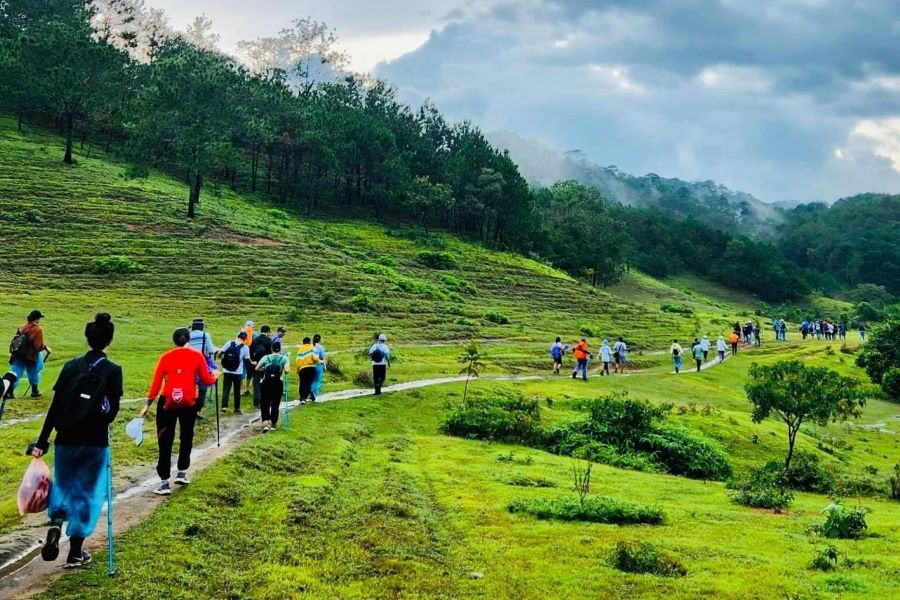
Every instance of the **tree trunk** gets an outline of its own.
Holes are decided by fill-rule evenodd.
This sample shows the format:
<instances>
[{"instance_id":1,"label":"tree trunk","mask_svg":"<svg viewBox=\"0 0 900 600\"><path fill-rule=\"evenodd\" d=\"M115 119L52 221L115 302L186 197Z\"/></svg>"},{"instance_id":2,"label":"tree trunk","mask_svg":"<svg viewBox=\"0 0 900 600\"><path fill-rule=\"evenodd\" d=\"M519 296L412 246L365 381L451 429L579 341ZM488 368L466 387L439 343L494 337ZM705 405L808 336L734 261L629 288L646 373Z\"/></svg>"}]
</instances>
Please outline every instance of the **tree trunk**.
<instances>
[{"instance_id":1,"label":"tree trunk","mask_svg":"<svg viewBox=\"0 0 900 600\"><path fill-rule=\"evenodd\" d=\"M257 188L257 175L258 171L259 151L259 147L258 145L253 148L251 163L251 192L256 192Z\"/></svg>"},{"instance_id":2,"label":"tree trunk","mask_svg":"<svg viewBox=\"0 0 900 600\"><path fill-rule=\"evenodd\" d=\"M797 429L789 429L788 433L789 435L789 448L787 456L785 462L785 472L789 469L791 461L793 456L796 436L799 427L799 425Z\"/></svg>"},{"instance_id":3,"label":"tree trunk","mask_svg":"<svg viewBox=\"0 0 900 600\"><path fill-rule=\"evenodd\" d=\"M24 116L24 111L19 111L17 114L17 127L18 131L21 131L23 126Z\"/></svg>"},{"instance_id":4,"label":"tree trunk","mask_svg":"<svg viewBox=\"0 0 900 600\"><path fill-rule=\"evenodd\" d=\"M73 138L74 116L71 112L67 112L65 120L65 141L66 145L65 148L64 163L69 165L73 164L73 158L72 154L73 150Z\"/></svg>"}]
</instances>

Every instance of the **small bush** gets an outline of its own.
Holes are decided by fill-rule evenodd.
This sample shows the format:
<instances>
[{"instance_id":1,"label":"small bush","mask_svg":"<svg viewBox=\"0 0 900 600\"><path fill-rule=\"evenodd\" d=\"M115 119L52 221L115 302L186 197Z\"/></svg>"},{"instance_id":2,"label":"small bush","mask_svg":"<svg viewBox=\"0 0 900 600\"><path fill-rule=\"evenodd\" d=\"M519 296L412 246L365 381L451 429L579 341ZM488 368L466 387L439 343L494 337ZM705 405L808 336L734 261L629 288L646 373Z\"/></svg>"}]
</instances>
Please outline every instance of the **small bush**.
<instances>
[{"instance_id":1,"label":"small bush","mask_svg":"<svg viewBox=\"0 0 900 600\"><path fill-rule=\"evenodd\" d=\"M289 220L289 215L286 211L279 209L273 208L268 211L268 214L271 219L275 221L281 222Z\"/></svg>"},{"instance_id":2,"label":"small bush","mask_svg":"<svg viewBox=\"0 0 900 600\"><path fill-rule=\"evenodd\" d=\"M687 575L687 570L676 557L666 552L657 550L649 543L637 543L618 541L611 557L611 565L618 570L629 573L649 574L667 577L681 577Z\"/></svg>"},{"instance_id":3,"label":"small bush","mask_svg":"<svg viewBox=\"0 0 900 600\"><path fill-rule=\"evenodd\" d=\"M644 506L603 496L587 496L582 503L576 496L563 496L550 499L536 498L515 500L507 506L508 512L530 514L540 519L551 519L567 521L583 521L599 523L624 525L633 524L661 524L666 516L660 508Z\"/></svg>"},{"instance_id":4,"label":"small bush","mask_svg":"<svg viewBox=\"0 0 900 600\"><path fill-rule=\"evenodd\" d=\"M334 306L336 303L336 295L334 291L330 289L326 289L321 292L319 299L320 304L324 306Z\"/></svg>"},{"instance_id":5,"label":"small bush","mask_svg":"<svg viewBox=\"0 0 900 600\"><path fill-rule=\"evenodd\" d=\"M892 367L886 371L882 377L882 390L887 397L893 401L900 402L900 368L896 367Z\"/></svg>"},{"instance_id":6,"label":"small bush","mask_svg":"<svg viewBox=\"0 0 900 600\"><path fill-rule=\"evenodd\" d=\"M822 532L825 537L844 539L858 539L864 534L867 528L865 517L870 511L863 507L854 507L848 508L839 503L832 503L821 512L826 513L826 520L822 527Z\"/></svg>"},{"instance_id":7,"label":"small bush","mask_svg":"<svg viewBox=\"0 0 900 600\"><path fill-rule=\"evenodd\" d=\"M449 275L444 275L441 279L442 284L452 291L471 295L475 295L478 291L476 286L467 280Z\"/></svg>"},{"instance_id":8,"label":"small bush","mask_svg":"<svg viewBox=\"0 0 900 600\"><path fill-rule=\"evenodd\" d=\"M739 504L752 507L772 509L777 513L791 504L794 498L793 493L787 486L782 474L776 473L765 467L761 467L752 471L745 480L728 482L729 496Z\"/></svg>"},{"instance_id":9,"label":"small bush","mask_svg":"<svg viewBox=\"0 0 900 600\"><path fill-rule=\"evenodd\" d=\"M368 274L384 276L393 280L397 278L397 273L393 268L376 263L369 262L358 265L359 270L364 273Z\"/></svg>"},{"instance_id":10,"label":"small bush","mask_svg":"<svg viewBox=\"0 0 900 600\"><path fill-rule=\"evenodd\" d=\"M595 332L591 326L585 325L581 325L579 330L582 335L590 337L594 337L596 336Z\"/></svg>"},{"instance_id":11,"label":"small bush","mask_svg":"<svg viewBox=\"0 0 900 600\"><path fill-rule=\"evenodd\" d=\"M797 451L793 457L788 470L784 472L788 485L793 489L818 493L829 493L833 487L832 477L821 467L819 456L813 453L805 451ZM775 461L767 464L766 468L774 472L783 470L783 462Z\"/></svg>"},{"instance_id":12,"label":"small bush","mask_svg":"<svg viewBox=\"0 0 900 600\"><path fill-rule=\"evenodd\" d=\"M530 443L540 438L540 430L538 426L540 419L538 400L523 397L520 393L510 392L500 395L476 398L464 405L459 405L447 415L441 429L446 434L473 439L526 443Z\"/></svg>"},{"instance_id":13,"label":"small bush","mask_svg":"<svg viewBox=\"0 0 900 600\"><path fill-rule=\"evenodd\" d=\"M509 318L501 313L495 312L486 312L483 318L487 321L499 325L505 325L510 323Z\"/></svg>"},{"instance_id":14,"label":"small bush","mask_svg":"<svg viewBox=\"0 0 900 600\"><path fill-rule=\"evenodd\" d=\"M340 362L334 357L329 356L326 360L326 372L332 377L336 379L344 379L345 376L342 369Z\"/></svg>"},{"instance_id":15,"label":"small bush","mask_svg":"<svg viewBox=\"0 0 900 600\"><path fill-rule=\"evenodd\" d=\"M669 473L699 479L724 480L733 473L726 453L716 444L710 440L685 428L674 426L663 426L653 433L646 434L641 440L641 449L655 455L656 459L665 465Z\"/></svg>"},{"instance_id":16,"label":"small bush","mask_svg":"<svg viewBox=\"0 0 900 600\"><path fill-rule=\"evenodd\" d=\"M94 258L91 263L93 272L100 274L128 274L142 272L143 268L140 264L125 256L115 255L111 256Z\"/></svg>"},{"instance_id":17,"label":"small bush","mask_svg":"<svg viewBox=\"0 0 900 600\"><path fill-rule=\"evenodd\" d=\"M822 571L830 571L836 569L838 565L839 553L837 549L834 546L830 545L825 548L819 550L813 559L810 565L811 568Z\"/></svg>"},{"instance_id":18,"label":"small bush","mask_svg":"<svg viewBox=\"0 0 900 600\"><path fill-rule=\"evenodd\" d=\"M900 500L900 464L894 464L893 472L888 479L890 499Z\"/></svg>"},{"instance_id":19,"label":"small bush","mask_svg":"<svg viewBox=\"0 0 900 600\"><path fill-rule=\"evenodd\" d=\"M366 371L361 371L354 376L353 381L354 385L361 387L372 387L374 383L371 372L368 370L364 370Z\"/></svg>"},{"instance_id":20,"label":"small bush","mask_svg":"<svg viewBox=\"0 0 900 600\"><path fill-rule=\"evenodd\" d=\"M443 270L458 269L458 264L454 256L446 252L428 251L423 251L416 254L416 261L425 266L432 269Z\"/></svg>"},{"instance_id":21,"label":"small bush","mask_svg":"<svg viewBox=\"0 0 900 600\"><path fill-rule=\"evenodd\" d=\"M505 481L508 485L520 487L543 488L551 488L556 487L556 483L550 480L540 477L534 477L523 475L515 475Z\"/></svg>"},{"instance_id":22,"label":"small bush","mask_svg":"<svg viewBox=\"0 0 900 600\"><path fill-rule=\"evenodd\" d=\"M399 277L396 282L399 289L413 295L420 296L436 300L444 300L448 299L447 293L435 286L431 284L411 278Z\"/></svg>"},{"instance_id":23,"label":"small bush","mask_svg":"<svg viewBox=\"0 0 900 600\"><path fill-rule=\"evenodd\" d=\"M354 312L373 312L377 309L378 293L374 288L362 287L355 290L351 296L347 301L347 306Z\"/></svg>"},{"instance_id":24,"label":"small bush","mask_svg":"<svg viewBox=\"0 0 900 600\"><path fill-rule=\"evenodd\" d=\"M474 327L481 327L481 322L476 320L464 317L458 317L454 322L454 324L463 326Z\"/></svg>"},{"instance_id":25,"label":"small bush","mask_svg":"<svg viewBox=\"0 0 900 600\"><path fill-rule=\"evenodd\" d=\"M266 298L270 298L274 295L274 290L268 286L259 286L250 294L255 297Z\"/></svg>"},{"instance_id":26,"label":"small bush","mask_svg":"<svg viewBox=\"0 0 900 600\"><path fill-rule=\"evenodd\" d=\"M526 455L522 458L519 458L516 452L511 450L512 451L498 455L497 458L498 462L507 463L512 463L524 465L530 465L533 461L533 457L530 455Z\"/></svg>"},{"instance_id":27,"label":"small bush","mask_svg":"<svg viewBox=\"0 0 900 600\"><path fill-rule=\"evenodd\" d=\"M660 309L664 312L684 315L688 316L692 316L694 313L693 309L678 304L670 303L666 303L661 305Z\"/></svg>"}]
</instances>

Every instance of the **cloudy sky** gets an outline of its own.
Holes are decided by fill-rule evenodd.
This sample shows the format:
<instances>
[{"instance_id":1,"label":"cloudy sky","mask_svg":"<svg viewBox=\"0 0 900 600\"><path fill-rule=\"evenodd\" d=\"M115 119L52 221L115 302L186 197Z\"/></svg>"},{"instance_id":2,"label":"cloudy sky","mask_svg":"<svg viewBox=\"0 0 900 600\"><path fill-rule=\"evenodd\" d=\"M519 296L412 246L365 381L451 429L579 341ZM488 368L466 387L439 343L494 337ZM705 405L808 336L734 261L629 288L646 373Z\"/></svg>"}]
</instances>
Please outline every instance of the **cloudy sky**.
<instances>
[{"instance_id":1,"label":"cloudy sky","mask_svg":"<svg viewBox=\"0 0 900 600\"><path fill-rule=\"evenodd\" d=\"M769 201L828 200L864 191L900 193L900 4L894 0L393 0L382 1L234 0L148 0L148 4L164 8L177 28L202 11L212 19L227 51L239 40L273 34L295 17L311 16L336 28L357 70L368 70L396 84L403 98L414 105L429 97L452 119L471 119L486 131L509 130L563 150L580 149L597 162L640 175L649 172L689 179L712 179Z\"/></svg>"}]
</instances>

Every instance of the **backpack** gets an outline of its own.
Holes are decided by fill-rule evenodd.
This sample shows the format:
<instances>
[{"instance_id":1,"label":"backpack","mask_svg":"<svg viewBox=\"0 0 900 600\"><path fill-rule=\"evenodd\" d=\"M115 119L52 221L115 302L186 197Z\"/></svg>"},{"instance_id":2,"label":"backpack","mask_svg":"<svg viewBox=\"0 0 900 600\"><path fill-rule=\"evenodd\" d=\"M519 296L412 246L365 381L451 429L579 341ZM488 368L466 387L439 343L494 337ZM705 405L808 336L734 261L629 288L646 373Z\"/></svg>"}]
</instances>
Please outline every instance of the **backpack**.
<instances>
[{"instance_id":1,"label":"backpack","mask_svg":"<svg viewBox=\"0 0 900 600\"><path fill-rule=\"evenodd\" d=\"M677 356L676 357L680 355L680 350L676 348L674 349L673 350L673 356Z\"/></svg>"},{"instance_id":2,"label":"backpack","mask_svg":"<svg viewBox=\"0 0 900 600\"><path fill-rule=\"evenodd\" d=\"M111 408L109 401L106 395L106 381L110 370L97 366L107 360L103 356L90 365L83 357L76 360L78 372L69 382L65 390L65 399L58 417L56 427L58 431L77 430L86 422L93 419L97 419L110 412Z\"/></svg>"},{"instance_id":3,"label":"backpack","mask_svg":"<svg viewBox=\"0 0 900 600\"><path fill-rule=\"evenodd\" d=\"M551 349L551 355L554 360L561 360L562 356L562 348L559 346L553 346Z\"/></svg>"},{"instance_id":4,"label":"backpack","mask_svg":"<svg viewBox=\"0 0 900 600\"><path fill-rule=\"evenodd\" d=\"M276 383L281 381L281 378L283 370L283 364L277 361L270 361L265 367L260 378L260 384L263 388L267 388Z\"/></svg>"},{"instance_id":5,"label":"backpack","mask_svg":"<svg viewBox=\"0 0 900 600\"><path fill-rule=\"evenodd\" d=\"M10 355L14 358L24 358L28 353L32 346L31 342L26 333L21 332L21 330L18 330L10 342L9 351Z\"/></svg>"},{"instance_id":6,"label":"backpack","mask_svg":"<svg viewBox=\"0 0 900 600\"><path fill-rule=\"evenodd\" d=\"M257 363L267 355L271 353L270 346L268 348L266 343L261 341L263 336L259 336L251 345L251 352L252 360Z\"/></svg>"},{"instance_id":7,"label":"backpack","mask_svg":"<svg viewBox=\"0 0 900 600\"><path fill-rule=\"evenodd\" d=\"M376 346L370 354L372 361L376 363L380 363L384 361L385 356L383 351L378 347Z\"/></svg>"},{"instance_id":8,"label":"backpack","mask_svg":"<svg viewBox=\"0 0 900 600\"><path fill-rule=\"evenodd\" d=\"M236 342L232 341L230 345L226 350L222 357L221 364L224 369L230 371L236 371L239 367L241 363L241 347Z\"/></svg>"}]
</instances>

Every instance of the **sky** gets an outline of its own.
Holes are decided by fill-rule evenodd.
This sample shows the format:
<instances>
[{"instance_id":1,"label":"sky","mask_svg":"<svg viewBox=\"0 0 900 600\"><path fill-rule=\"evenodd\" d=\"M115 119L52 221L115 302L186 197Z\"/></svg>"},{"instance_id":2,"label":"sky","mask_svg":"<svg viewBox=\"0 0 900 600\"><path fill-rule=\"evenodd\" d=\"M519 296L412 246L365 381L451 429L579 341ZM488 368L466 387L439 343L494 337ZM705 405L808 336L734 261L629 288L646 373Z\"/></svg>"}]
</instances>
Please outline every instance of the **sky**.
<instances>
[{"instance_id":1,"label":"sky","mask_svg":"<svg viewBox=\"0 0 900 600\"><path fill-rule=\"evenodd\" d=\"M450 119L470 119L487 132L506 129L561 151L579 149L596 162L639 175L649 172L691 180L711 179L769 201L828 201L866 191L900 193L900 1L887 0L410 0L310 2L306 0L202 1L148 0L149 5L165 9L179 29L200 12L212 19L224 50L232 50L239 40L274 34L294 18L310 16L335 28L357 71L368 71L395 84L402 99L415 106L430 97Z\"/></svg>"}]
</instances>

